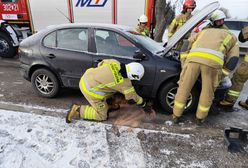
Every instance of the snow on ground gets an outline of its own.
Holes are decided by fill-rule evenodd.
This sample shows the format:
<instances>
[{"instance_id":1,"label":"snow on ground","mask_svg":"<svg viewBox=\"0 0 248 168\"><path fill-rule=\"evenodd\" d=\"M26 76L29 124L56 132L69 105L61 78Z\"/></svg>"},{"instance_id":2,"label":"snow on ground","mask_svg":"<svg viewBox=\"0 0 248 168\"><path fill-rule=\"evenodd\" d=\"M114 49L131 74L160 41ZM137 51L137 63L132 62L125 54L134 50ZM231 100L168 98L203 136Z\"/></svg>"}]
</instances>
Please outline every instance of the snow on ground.
<instances>
[{"instance_id":1,"label":"snow on ground","mask_svg":"<svg viewBox=\"0 0 248 168\"><path fill-rule=\"evenodd\" d=\"M193 128L192 132L188 131L180 132L150 130L138 128L132 130L128 127L117 128L110 124L106 124L98 122L82 121L77 121L71 124L66 124L64 118L33 114L12 111L0 110L0 168L42 168L46 167L53 168L70 168L74 167L83 168L98 167L125 168L182 167L224 167L228 166L235 167L241 167L248 164L246 156L234 155L227 152L226 148L223 144L223 139L218 132L214 134L205 130L203 135L201 129Z\"/></svg>"}]
</instances>

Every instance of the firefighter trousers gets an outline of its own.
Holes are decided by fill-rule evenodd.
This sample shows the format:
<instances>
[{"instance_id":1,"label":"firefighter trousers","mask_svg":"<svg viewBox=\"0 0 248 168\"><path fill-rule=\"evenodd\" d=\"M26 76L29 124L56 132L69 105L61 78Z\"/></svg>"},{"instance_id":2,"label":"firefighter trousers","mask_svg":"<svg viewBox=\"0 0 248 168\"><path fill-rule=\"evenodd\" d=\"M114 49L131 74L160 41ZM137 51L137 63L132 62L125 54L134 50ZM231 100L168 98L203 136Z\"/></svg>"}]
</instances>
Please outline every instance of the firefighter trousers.
<instances>
[{"instance_id":1,"label":"firefighter trousers","mask_svg":"<svg viewBox=\"0 0 248 168\"><path fill-rule=\"evenodd\" d=\"M227 95L225 99L227 101L234 104L238 98L243 88L244 84L248 79L248 62L244 61L243 61L239 67L238 67L236 71L233 75L232 82L232 86L228 91ZM248 104L248 100L247 98L247 102Z\"/></svg>"},{"instance_id":2,"label":"firefighter trousers","mask_svg":"<svg viewBox=\"0 0 248 168\"><path fill-rule=\"evenodd\" d=\"M99 121L103 121L107 119L108 111L109 107L107 103L106 99L99 99L92 96L86 93L82 88L82 85L80 80L80 84L79 86L82 93L87 100L90 104L91 105L81 105L80 108L80 117L81 115L83 119Z\"/></svg>"},{"instance_id":3,"label":"firefighter trousers","mask_svg":"<svg viewBox=\"0 0 248 168\"><path fill-rule=\"evenodd\" d=\"M200 75L201 75L202 83L202 88L199 100L196 116L199 119L203 119L207 117L210 108L214 97L214 93L220 81L221 77L221 73L222 73L220 69L213 68L206 65L193 62L187 62L184 66L182 70L180 78L179 85L175 99L173 111L173 114L178 117L182 116L184 110L187 102L187 99L193 87L199 76Z\"/></svg>"}]
</instances>

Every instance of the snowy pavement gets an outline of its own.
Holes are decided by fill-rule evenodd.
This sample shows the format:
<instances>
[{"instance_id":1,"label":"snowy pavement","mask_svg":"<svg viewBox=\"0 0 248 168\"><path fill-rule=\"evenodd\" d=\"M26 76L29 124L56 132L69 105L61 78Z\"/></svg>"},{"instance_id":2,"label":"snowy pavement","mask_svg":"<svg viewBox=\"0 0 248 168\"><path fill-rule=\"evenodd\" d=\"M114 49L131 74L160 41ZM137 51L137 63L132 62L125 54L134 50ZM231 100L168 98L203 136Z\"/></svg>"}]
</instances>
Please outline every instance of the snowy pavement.
<instances>
[{"instance_id":1,"label":"snowy pavement","mask_svg":"<svg viewBox=\"0 0 248 168\"><path fill-rule=\"evenodd\" d=\"M0 110L0 168L70 168L93 168L106 167L117 168L170 167L247 167L248 164L247 155L233 154L227 152L225 144L223 142L222 130L214 130L206 128L185 127L180 131L174 131L169 127L162 127L160 131L139 128L133 129L123 126L118 129L111 124L86 121L77 121L72 124L66 124L64 118L4 110Z\"/></svg>"}]
</instances>

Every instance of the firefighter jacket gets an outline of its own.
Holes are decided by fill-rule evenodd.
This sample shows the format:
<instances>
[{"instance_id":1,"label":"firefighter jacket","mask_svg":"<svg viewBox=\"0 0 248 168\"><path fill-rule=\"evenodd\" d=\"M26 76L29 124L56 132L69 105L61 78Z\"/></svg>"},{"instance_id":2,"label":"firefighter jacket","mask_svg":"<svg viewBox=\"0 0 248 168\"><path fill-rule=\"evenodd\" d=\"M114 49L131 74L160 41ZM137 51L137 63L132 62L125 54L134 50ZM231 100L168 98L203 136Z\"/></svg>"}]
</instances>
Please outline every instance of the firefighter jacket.
<instances>
[{"instance_id":1,"label":"firefighter jacket","mask_svg":"<svg viewBox=\"0 0 248 168\"><path fill-rule=\"evenodd\" d=\"M247 26L243 28L242 31L242 35L245 41L248 41L248 26Z\"/></svg>"},{"instance_id":2,"label":"firefighter jacket","mask_svg":"<svg viewBox=\"0 0 248 168\"><path fill-rule=\"evenodd\" d=\"M147 27L143 28L139 25L137 25L136 30L138 32L144 36L150 37L149 36L149 29Z\"/></svg>"},{"instance_id":3,"label":"firefighter jacket","mask_svg":"<svg viewBox=\"0 0 248 168\"><path fill-rule=\"evenodd\" d=\"M186 21L190 19L192 15L187 13L183 14L183 13L179 15L174 18L168 29L168 38L171 38L174 33L181 27L186 23ZM189 34L187 34L185 38L188 38L189 36Z\"/></svg>"},{"instance_id":4,"label":"firefighter jacket","mask_svg":"<svg viewBox=\"0 0 248 168\"><path fill-rule=\"evenodd\" d=\"M117 92L124 94L126 99L129 100L133 100L139 105L143 103L143 99L136 93L134 88L129 78L123 78L119 71L121 70L120 62L116 61L118 60L111 59L107 59L102 61L101 61L96 68L92 68L88 69L82 77L81 80L82 82L83 80L81 88L89 95L93 97L98 99L102 99L102 100L112 95Z\"/></svg>"},{"instance_id":5,"label":"firefighter jacket","mask_svg":"<svg viewBox=\"0 0 248 168\"><path fill-rule=\"evenodd\" d=\"M239 46L237 42L237 39L234 34L233 34L229 31L225 29L217 28L207 28L202 31L195 36L191 36L189 40L189 46L190 50L188 55L187 56L187 62L195 62L207 65L214 68L221 68L223 67L225 62L229 61L230 58L235 56L238 57L239 55Z\"/></svg>"}]
</instances>

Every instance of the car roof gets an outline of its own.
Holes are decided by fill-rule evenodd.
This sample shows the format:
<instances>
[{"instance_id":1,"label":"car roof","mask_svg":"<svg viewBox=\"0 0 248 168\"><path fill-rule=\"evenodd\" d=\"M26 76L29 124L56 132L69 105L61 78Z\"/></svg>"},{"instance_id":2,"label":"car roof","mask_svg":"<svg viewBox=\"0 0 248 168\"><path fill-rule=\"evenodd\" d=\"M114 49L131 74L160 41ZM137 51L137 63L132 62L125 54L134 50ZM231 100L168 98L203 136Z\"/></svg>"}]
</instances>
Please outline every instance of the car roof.
<instances>
[{"instance_id":1,"label":"car roof","mask_svg":"<svg viewBox=\"0 0 248 168\"><path fill-rule=\"evenodd\" d=\"M248 20L240 19L225 19L225 21L238 22L248 22Z\"/></svg>"},{"instance_id":2,"label":"car roof","mask_svg":"<svg viewBox=\"0 0 248 168\"><path fill-rule=\"evenodd\" d=\"M85 27L92 28L101 28L112 29L116 29L122 31L131 31L134 29L128 26L113 24L94 23L68 23L66 24L52 25L47 27L48 30L53 30L57 29L70 28Z\"/></svg>"}]
</instances>

